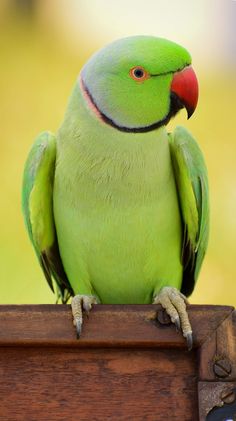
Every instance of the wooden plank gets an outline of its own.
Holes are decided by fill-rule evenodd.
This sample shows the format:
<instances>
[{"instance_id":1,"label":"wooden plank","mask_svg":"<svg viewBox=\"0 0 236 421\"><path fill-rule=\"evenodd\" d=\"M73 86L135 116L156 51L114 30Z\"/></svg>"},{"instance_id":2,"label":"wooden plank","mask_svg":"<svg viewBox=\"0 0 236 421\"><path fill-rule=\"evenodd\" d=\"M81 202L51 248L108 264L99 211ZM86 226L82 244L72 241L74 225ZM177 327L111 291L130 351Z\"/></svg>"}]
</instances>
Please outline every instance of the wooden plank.
<instances>
[{"instance_id":1,"label":"wooden plank","mask_svg":"<svg viewBox=\"0 0 236 421\"><path fill-rule=\"evenodd\" d=\"M204 421L209 418L210 420L234 419L235 414L236 388L236 314L235 310L225 318L205 341L199 349L198 389L199 405L199 420Z\"/></svg>"},{"instance_id":2,"label":"wooden plank","mask_svg":"<svg viewBox=\"0 0 236 421\"><path fill-rule=\"evenodd\" d=\"M220 325L217 329L216 333L217 337L217 346L215 360L215 364L218 364L218 370L214 370L218 378L229 381L236 380L236 311L234 310Z\"/></svg>"},{"instance_id":3,"label":"wooden plank","mask_svg":"<svg viewBox=\"0 0 236 421\"><path fill-rule=\"evenodd\" d=\"M156 312L162 308L156 305L98 305L94 306L88 318L85 315L82 337L77 341L75 330L72 324L72 317L69 305L29 305L21 306L11 305L7 306L3 305L0 308L0 345L5 346L47 346L104 347L172 347L187 348L181 333L176 332L174 325L163 325L156 321ZM197 306L193 305L188 307L189 316L192 324L195 348L201 346L218 327L233 311L233 307L225 306Z\"/></svg>"},{"instance_id":4,"label":"wooden plank","mask_svg":"<svg viewBox=\"0 0 236 421\"><path fill-rule=\"evenodd\" d=\"M140 421L155 421L169 419L173 421L198 421L196 352L185 352L179 349L149 349L111 348L87 349L81 348L29 347L9 347L0 348L0 373L1 377L0 388L1 404L0 421L69 421L87 420L104 421L108 420L119 421L131 420Z\"/></svg>"},{"instance_id":5,"label":"wooden plank","mask_svg":"<svg viewBox=\"0 0 236 421\"><path fill-rule=\"evenodd\" d=\"M225 318L205 341L202 345L199 351L200 355L199 362L199 379L203 381L209 381L220 380L226 382L236 380L236 311L233 311Z\"/></svg>"},{"instance_id":6,"label":"wooden plank","mask_svg":"<svg viewBox=\"0 0 236 421\"><path fill-rule=\"evenodd\" d=\"M166 419L186 421L198 421L198 412L202 421L212 405L222 403L222 393L227 395L235 375L235 336L235 313L232 307L218 306L189 306L188 310L194 333L194 349L190 352L186 351L185 341L172 324L161 324L161 307L150 305L96 305L84 322L82 337L77 341L69 305L41 305L39 306L0 306L0 421L85 420L141 420L154 421ZM220 356L226 365L223 369L220 364L214 370L214 364ZM229 359L231 372L224 375ZM209 394L209 402L205 395Z\"/></svg>"}]
</instances>

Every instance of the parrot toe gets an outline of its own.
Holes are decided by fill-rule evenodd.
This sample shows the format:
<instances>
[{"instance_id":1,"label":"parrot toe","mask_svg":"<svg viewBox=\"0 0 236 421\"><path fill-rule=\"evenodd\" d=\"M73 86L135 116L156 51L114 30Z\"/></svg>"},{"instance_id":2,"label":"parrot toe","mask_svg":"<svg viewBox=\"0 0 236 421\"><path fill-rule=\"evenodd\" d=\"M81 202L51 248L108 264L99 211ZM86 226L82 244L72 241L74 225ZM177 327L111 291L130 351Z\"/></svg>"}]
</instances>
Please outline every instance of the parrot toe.
<instances>
[{"instance_id":1,"label":"parrot toe","mask_svg":"<svg viewBox=\"0 0 236 421\"><path fill-rule=\"evenodd\" d=\"M193 339L192 332L188 332L185 337L186 337L187 345L189 351L191 351L191 350L193 346Z\"/></svg>"},{"instance_id":2,"label":"parrot toe","mask_svg":"<svg viewBox=\"0 0 236 421\"><path fill-rule=\"evenodd\" d=\"M77 320L76 323L76 327L77 339L79 339L81 335L82 328L82 324L80 320Z\"/></svg>"},{"instance_id":3,"label":"parrot toe","mask_svg":"<svg viewBox=\"0 0 236 421\"><path fill-rule=\"evenodd\" d=\"M79 339L81 335L82 330L83 316L83 310L88 314L91 309L93 304L97 304L97 300L95 296L91 295L75 295L72 299L71 304L73 319L73 323L76 328L77 335L77 339Z\"/></svg>"},{"instance_id":4,"label":"parrot toe","mask_svg":"<svg viewBox=\"0 0 236 421\"><path fill-rule=\"evenodd\" d=\"M178 332L182 331L181 330L181 325L179 316L174 319L174 323Z\"/></svg>"},{"instance_id":5,"label":"parrot toe","mask_svg":"<svg viewBox=\"0 0 236 421\"><path fill-rule=\"evenodd\" d=\"M192 330L188 315L186 308L186 304L187 300L186 298L180 291L173 287L163 287L159 293L154 298L153 304L161 304L166 311L166 313L170 316L171 320L179 331L182 329L183 335L186 339L188 350L191 350L193 345Z\"/></svg>"}]
</instances>

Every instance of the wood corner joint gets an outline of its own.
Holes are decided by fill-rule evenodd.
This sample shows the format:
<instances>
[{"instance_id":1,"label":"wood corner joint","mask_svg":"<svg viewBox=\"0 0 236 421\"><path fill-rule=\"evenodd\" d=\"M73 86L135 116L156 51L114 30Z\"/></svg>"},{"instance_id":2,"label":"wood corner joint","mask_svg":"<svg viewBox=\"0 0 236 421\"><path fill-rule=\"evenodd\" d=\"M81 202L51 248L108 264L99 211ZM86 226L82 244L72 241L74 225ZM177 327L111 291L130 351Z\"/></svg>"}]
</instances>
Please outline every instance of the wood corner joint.
<instances>
[{"instance_id":1,"label":"wood corner joint","mask_svg":"<svg viewBox=\"0 0 236 421\"><path fill-rule=\"evenodd\" d=\"M232 312L223 319L209 337L202 344L199 350L199 378L198 385L199 407L199 417L200 421L206 420L207 416L213 408L218 407L235 402L236 398L236 310L232 310Z\"/></svg>"}]
</instances>

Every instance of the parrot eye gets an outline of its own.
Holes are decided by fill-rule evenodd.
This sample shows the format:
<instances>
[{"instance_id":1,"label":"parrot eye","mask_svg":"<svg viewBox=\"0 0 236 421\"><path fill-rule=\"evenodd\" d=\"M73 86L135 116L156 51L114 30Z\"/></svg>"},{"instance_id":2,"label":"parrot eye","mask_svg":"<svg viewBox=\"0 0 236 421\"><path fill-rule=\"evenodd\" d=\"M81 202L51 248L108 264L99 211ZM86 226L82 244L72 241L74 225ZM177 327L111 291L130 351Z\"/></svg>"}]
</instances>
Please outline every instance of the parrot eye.
<instances>
[{"instance_id":1,"label":"parrot eye","mask_svg":"<svg viewBox=\"0 0 236 421\"><path fill-rule=\"evenodd\" d=\"M149 78L149 74L148 73L144 68L140 66L136 66L130 70L129 75L132 76L130 77L136 81L141 82L142 82Z\"/></svg>"}]
</instances>

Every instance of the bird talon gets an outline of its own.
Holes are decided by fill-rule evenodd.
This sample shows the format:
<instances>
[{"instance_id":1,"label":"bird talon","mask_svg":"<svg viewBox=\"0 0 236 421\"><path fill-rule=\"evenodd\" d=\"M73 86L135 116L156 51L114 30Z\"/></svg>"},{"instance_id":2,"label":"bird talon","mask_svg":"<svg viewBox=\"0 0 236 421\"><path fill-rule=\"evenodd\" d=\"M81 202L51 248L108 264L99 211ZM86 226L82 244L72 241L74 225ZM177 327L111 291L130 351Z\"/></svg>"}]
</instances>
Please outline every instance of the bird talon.
<instances>
[{"instance_id":1,"label":"bird talon","mask_svg":"<svg viewBox=\"0 0 236 421\"><path fill-rule=\"evenodd\" d=\"M191 351L193 346L193 339L192 332L189 332L184 335L184 336L186 339L188 351Z\"/></svg>"},{"instance_id":2,"label":"bird talon","mask_svg":"<svg viewBox=\"0 0 236 421\"><path fill-rule=\"evenodd\" d=\"M181 331L181 327L180 320L179 316L177 317L173 320L173 321L176 327L176 329L179 333Z\"/></svg>"},{"instance_id":3,"label":"bird talon","mask_svg":"<svg viewBox=\"0 0 236 421\"><path fill-rule=\"evenodd\" d=\"M73 319L73 324L75 325L77 334L77 339L79 339L81 335L83 319L83 311L84 309L84 314L88 317L90 311L92 307L92 305L97 303L97 301L96 297L88 295L77 295L72 298L71 304Z\"/></svg>"},{"instance_id":4,"label":"bird talon","mask_svg":"<svg viewBox=\"0 0 236 421\"><path fill-rule=\"evenodd\" d=\"M174 323L178 332L183 332L183 336L186 338L188 350L192 350L193 342L191 326L186 308L185 297L180 291L173 287L163 287L159 293L159 294L154 297L153 303L160 303L170 317L173 324Z\"/></svg>"},{"instance_id":5,"label":"bird talon","mask_svg":"<svg viewBox=\"0 0 236 421\"><path fill-rule=\"evenodd\" d=\"M92 304L88 302L85 301L87 300L83 300L82 307L86 315L87 314L90 312L90 311L92 307Z\"/></svg>"},{"instance_id":6,"label":"bird talon","mask_svg":"<svg viewBox=\"0 0 236 421\"><path fill-rule=\"evenodd\" d=\"M76 320L78 321L75 321L76 331L77 335L77 339L79 339L81 335L82 329L82 322L80 320Z\"/></svg>"}]
</instances>

